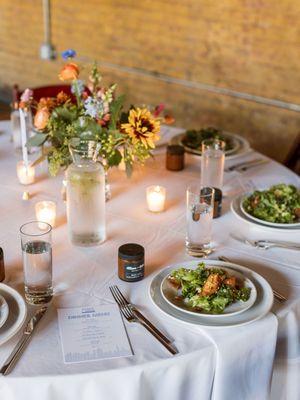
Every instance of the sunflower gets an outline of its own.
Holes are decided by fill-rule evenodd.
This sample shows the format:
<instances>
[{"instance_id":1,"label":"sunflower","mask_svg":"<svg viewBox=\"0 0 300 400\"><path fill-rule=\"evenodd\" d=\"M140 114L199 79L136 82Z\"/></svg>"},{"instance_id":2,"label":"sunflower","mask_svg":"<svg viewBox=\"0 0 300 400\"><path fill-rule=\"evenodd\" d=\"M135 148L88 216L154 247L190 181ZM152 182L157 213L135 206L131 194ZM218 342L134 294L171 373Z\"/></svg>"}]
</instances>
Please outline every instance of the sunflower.
<instances>
[{"instance_id":1,"label":"sunflower","mask_svg":"<svg viewBox=\"0 0 300 400\"><path fill-rule=\"evenodd\" d=\"M121 124L121 130L129 135L132 139L134 145L140 142L147 148L155 148L154 142L159 139L160 122L154 118L150 111L145 108L141 109L139 108L129 110L128 123Z\"/></svg>"}]
</instances>

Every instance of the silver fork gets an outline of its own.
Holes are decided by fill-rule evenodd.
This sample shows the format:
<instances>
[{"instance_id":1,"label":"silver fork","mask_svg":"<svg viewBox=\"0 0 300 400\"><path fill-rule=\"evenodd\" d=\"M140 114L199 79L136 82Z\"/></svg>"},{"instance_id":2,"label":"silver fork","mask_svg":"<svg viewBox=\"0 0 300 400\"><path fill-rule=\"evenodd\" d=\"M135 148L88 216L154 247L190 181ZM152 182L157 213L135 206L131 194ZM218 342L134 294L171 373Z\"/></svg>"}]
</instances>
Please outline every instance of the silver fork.
<instances>
[{"instance_id":1,"label":"silver fork","mask_svg":"<svg viewBox=\"0 0 300 400\"><path fill-rule=\"evenodd\" d=\"M272 288L273 293L275 298L280 302L284 302L287 301L287 298L274 289ZM229 262L233 262L227 258L228 257L223 256L219 256L218 258L220 261Z\"/></svg>"},{"instance_id":2,"label":"silver fork","mask_svg":"<svg viewBox=\"0 0 300 400\"><path fill-rule=\"evenodd\" d=\"M168 343L172 343L172 340L171 340L160 331L143 315L132 303L128 302L116 284L112 287L117 293L121 301L121 305L124 306L128 305L132 312L138 319L142 319L147 325L149 325L152 330L156 331L157 334L161 336L164 341Z\"/></svg>"},{"instance_id":3,"label":"silver fork","mask_svg":"<svg viewBox=\"0 0 300 400\"><path fill-rule=\"evenodd\" d=\"M129 323L134 322L139 323L147 329L170 353L174 355L178 353L178 351L176 348L165 335L163 335L151 322L149 325L149 321L132 305L128 302L122 294L117 286L111 286L109 288L116 302L117 303L122 314ZM142 315L142 317L139 316Z\"/></svg>"},{"instance_id":4,"label":"silver fork","mask_svg":"<svg viewBox=\"0 0 300 400\"><path fill-rule=\"evenodd\" d=\"M300 245L296 243L295 243L280 241L274 240L276 241L264 240L252 240L242 237L238 237L231 233L230 232L230 236L235 240L240 242L254 247L259 249L266 250L273 247L278 247L288 249L296 250L300 250Z\"/></svg>"},{"instance_id":5,"label":"silver fork","mask_svg":"<svg viewBox=\"0 0 300 400\"><path fill-rule=\"evenodd\" d=\"M253 240L245 239L245 243L257 248L260 249L266 250L273 247L278 247L288 249L296 250L300 250L300 245L293 243L277 241L261 240Z\"/></svg>"}]
</instances>

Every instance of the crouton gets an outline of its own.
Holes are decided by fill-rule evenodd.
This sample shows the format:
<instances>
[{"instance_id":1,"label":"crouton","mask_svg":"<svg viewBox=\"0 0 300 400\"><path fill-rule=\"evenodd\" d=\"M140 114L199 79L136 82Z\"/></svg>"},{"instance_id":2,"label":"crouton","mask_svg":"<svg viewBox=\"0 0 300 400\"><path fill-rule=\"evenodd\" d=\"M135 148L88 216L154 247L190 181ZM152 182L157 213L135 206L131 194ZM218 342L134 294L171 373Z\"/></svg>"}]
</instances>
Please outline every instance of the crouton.
<instances>
[{"instance_id":1,"label":"crouton","mask_svg":"<svg viewBox=\"0 0 300 400\"><path fill-rule=\"evenodd\" d=\"M228 278L227 277L224 281L224 285L225 284L227 285L235 288L237 285L237 278L233 276L232 276Z\"/></svg>"},{"instance_id":2,"label":"crouton","mask_svg":"<svg viewBox=\"0 0 300 400\"><path fill-rule=\"evenodd\" d=\"M203 286L201 293L202 296L208 296L213 294L217 292L222 282L222 278L219 274L215 273L211 274L210 274Z\"/></svg>"}]
</instances>

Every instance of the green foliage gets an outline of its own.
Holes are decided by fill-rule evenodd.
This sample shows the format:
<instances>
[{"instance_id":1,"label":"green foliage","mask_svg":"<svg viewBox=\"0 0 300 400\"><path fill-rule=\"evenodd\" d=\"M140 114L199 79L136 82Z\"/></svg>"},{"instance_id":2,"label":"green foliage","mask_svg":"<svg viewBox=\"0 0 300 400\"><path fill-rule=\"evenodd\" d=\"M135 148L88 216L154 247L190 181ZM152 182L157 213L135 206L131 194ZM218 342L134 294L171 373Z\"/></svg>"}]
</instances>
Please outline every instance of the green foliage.
<instances>
[{"instance_id":1,"label":"green foliage","mask_svg":"<svg viewBox=\"0 0 300 400\"><path fill-rule=\"evenodd\" d=\"M33 147L37 147L43 145L47 139L47 134L41 133L37 133L36 135L32 137L27 140L26 146L30 148Z\"/></svg>"},{"instance_id":2,"label":"green foliage","mask_svg":"<svg viewBox=\"0 0 300 400\"><path fill-rule=\"evenodd\" d=\"M113 100L110 107L111 116L110 117L110 122L109 126L111 130L116 130L118 121L119 120L119 116L122 109L125 98L125 95L122 95Z\"/></svg>"}]
</instances>

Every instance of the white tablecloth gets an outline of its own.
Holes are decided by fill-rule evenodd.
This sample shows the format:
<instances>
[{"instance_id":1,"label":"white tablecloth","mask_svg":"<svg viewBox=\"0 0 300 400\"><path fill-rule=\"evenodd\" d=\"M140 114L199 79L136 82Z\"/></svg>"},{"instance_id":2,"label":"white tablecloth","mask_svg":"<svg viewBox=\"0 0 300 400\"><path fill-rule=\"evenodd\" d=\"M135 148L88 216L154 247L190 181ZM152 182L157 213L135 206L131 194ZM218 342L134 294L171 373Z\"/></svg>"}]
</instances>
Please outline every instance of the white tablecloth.
<instances>
[{"instance_id":1,"label":"white tablecloth","mask_svg":"<svg viewBox=\"0 0 300 400\"><path fill-rule=\"evenodd\" d=\"M272 399L300 399L299 375L300 355L300 267L299 252L275 249L262 251L251 248L230 238L228 234L232 232L250 237L276 237L287 240L300 241L296 234L280 236L276 233L268 236L265 230L254 228L237 219L229 210L230 196L237 193L251 181L257 186L264 186L279 182L289 182L299 185L299 179L293 173L273 161L240 175L235 173L225 174L225 197L222 217L214 221L214 240L217 251L209 258L215 258L221 254L248 266L266 277L271 285L290 298L285 305L275 303L273 312L258 321L243 327L215 330L204 329L173 320L154 307L149 299L148 288L154 272L172 263L193 259L185 254L184 242L185 228L185 190L189 183L199 179L200 173L199 161L188 155L185 171L169 172L164 167L164 152L160 151L154 161L149 161L145 168L136 171L130 181L117 169L111 172L112 198L107 204L107 241L100 247L86 249L73 247L67 239L65 208L60 196L62 177L48 178L41 167L37 167L38 179L29 189L32 196L29 201L22 201L23 186L19 184L15 173L17 157L10 142L8 122L0 122L0 216L1 220L0 243L4 250L8 283L23 292L23 278L19 234L20 225L34 218L34 205L38 200L53 199L58 203L58 223L53 233L55 299L51 308L40 324L32 340L12 373L6 377L0 377L0 400L53 400L102 399L143 400L171 398L175 400L213 399L220 400L268 399L275 356L275 365L272 386ZM173 357L140 326L134 324L126 325L133 347L135 355L130 358L66 365L63 360L58 328L56 308L60 307L89 305L113 302L107 286L116 282L127 296L144 311L147 316L174 337L180 354ZM117 278L117 246L127 242L138 242L146 248L146 278L139 283L124 283ZM152 184L161 184L167 188L167 211L157 215L149 213L146 208L145 189ZM19 337L14 338L0 348L0 366L4 360ZM243 158L255 158L254 152Z\"/></svg>"}]
</instances>

